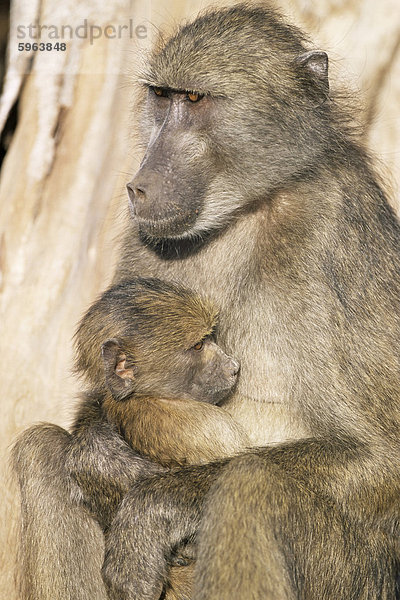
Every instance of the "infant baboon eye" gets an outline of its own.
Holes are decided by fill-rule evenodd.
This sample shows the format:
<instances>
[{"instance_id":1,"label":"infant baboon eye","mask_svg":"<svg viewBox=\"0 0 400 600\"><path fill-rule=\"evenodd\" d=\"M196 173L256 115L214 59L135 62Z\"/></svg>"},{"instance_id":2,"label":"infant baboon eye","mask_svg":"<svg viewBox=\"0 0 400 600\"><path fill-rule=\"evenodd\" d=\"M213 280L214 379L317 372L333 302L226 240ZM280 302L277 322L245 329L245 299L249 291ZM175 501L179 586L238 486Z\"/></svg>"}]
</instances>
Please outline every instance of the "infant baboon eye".
<instances>
[{"instance_id":1,"label":"infant baboon eye","mask_svg":"<svg viewBox=\"0 0 400 600\"><path fill-rule=\"evenodd\" d=\"M204 345L204 341L202 339L200 342L196 343L193 347L194 350L198 351L202 350L202 349Z\"/></svg>"},{"instance_id":2,"label":"infant baboon eye","mask_svg":"<svg viewBox=\"0 0 400 600\"><path fill-rule=\"evenodd\" d=\"M187 94L187 98L192 102L197 102L203 98L203 95L195 92L188 92Z\"/></svg>"}]
</instances>

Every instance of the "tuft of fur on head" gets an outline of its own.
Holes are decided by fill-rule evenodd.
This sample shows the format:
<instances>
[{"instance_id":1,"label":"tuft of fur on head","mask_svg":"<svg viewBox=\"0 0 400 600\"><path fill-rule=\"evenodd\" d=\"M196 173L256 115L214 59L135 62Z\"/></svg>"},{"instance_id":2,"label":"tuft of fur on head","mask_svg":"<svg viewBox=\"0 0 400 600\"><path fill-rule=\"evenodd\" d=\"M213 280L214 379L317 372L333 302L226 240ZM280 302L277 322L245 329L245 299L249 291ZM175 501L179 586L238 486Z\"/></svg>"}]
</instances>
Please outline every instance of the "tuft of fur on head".
<instances>
[{"instance_id":1,"label":"tuft of fur on head","mask_svg":"<svg viewBox=\"0 0 400 600\"><path fill-rule=\"evenodd\" d=\"M154 278L136 278L124 281L107 289L92 305L80 321L74 338L76 354L75 363L75 372L84 377L91 386L101 390L105 385L103 366L101 355L101 346L107 339L116 338L121 341L129 362L135 363L135 357L139 356L143 361L145 354L154 353L161 356L180 349L188 349L213 332L217 323L218 313L215 307L210 301L179 285Z\"/></svg>"},{"instance_id":2,"label":"tuft of fur on head","mask_svg":"<svg viewBox=\"0 0 400 600\"><path fill-rule=\"evenodd\" d=\"M266 76L264 83L274 86L275 82L270 80L272 74L278 79L277 83L282 84L283 55L289 63L305 50L308 41L305 35L297 27L287 24L279 12L270 7L256 6L249 3L240 3L231 7L207 9L193 21L182 26L167 39L161 33L149 60L147 68L141 73L140 80L146 85L153 85L178 90L182 90L182 82L185 82L185 90L219 96L228 96L237 95L241 90L236 87L238 82L243 83L244 75L247 81L259 83ZM268 47L273 51L267 52Z\"/></svg>"}]
</instances>

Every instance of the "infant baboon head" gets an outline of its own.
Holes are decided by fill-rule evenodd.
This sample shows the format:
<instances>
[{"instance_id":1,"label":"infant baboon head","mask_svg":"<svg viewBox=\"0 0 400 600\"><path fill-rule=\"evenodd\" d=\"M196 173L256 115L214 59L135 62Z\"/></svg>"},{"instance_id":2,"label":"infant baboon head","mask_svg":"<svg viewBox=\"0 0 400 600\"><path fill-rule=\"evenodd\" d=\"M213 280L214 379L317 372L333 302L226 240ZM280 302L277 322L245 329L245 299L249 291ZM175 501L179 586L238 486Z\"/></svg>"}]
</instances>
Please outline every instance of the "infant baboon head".
<instances>
[{"instance_id":1,"label":"infant baboon head","mask_svg":"<svg viewBox=\"0 0 400 600\"><path fill-rule=\"evenodd\" d=\"M215 331L217 323L217 310L209 301L182 287L155 279L135 278L108 289L90 308L82 320L76 334L76 370L85 377L92 387L108 389L116 399L121 400L133 394L156 397L190 399L214 403L221 401L231 392L236 382L239 370L239 363L224 352L215 341Z\"/></svg>"}]
</instances>

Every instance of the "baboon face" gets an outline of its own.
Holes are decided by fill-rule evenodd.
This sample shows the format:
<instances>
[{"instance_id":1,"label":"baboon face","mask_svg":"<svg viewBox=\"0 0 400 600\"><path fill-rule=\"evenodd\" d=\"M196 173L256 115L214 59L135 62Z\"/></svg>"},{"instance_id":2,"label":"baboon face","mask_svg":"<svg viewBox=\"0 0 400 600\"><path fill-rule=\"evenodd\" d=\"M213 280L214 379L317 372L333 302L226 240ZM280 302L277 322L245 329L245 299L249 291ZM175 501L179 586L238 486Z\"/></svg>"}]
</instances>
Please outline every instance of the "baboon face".
<instances>
[{"instance_id":1,"label":"baboon face","mask_svg":"<svg viewBox=\"0 0 400 600\"><path fill-rule=\"evenodd\" d=\"M76 335L77 357L76 366L78 371L84 373L91 385L99 389L109 388L115 399L122 399L133 394L150 396L154 398L178 398L217 403L230 393L236 382L240 364L225 353L214 340L218 322L218 312L213 303L188 289L173 283L151 278L146 279L136 277L111 287L91 306L82 320ZM100 360L99 351L100 344L102 349Z\"/></svg>"},{"instance_id":2,"label":"baboon face","mask_svg":"<svg viewBox=\"0 0 400 600\"><path fill-rule=\"evenodd\" d=\"M323 148L327 132L324 104L328 89L326 53L306 52L301 34L280 21L275 13L252 7L238 6L217 12L210 12L183 28L165 43L159 43L141 80L145 88L140 114L142 139L147 149L138 173L128 185L130 199L141 233L152 238L181 238L200 235L223 226L239 211L250 204L264 198L276 188L312 165Z\"/></svg>"},{"instance_id":3,"label":"baboon face","mask_svg":"<svg viewBox=\"0 0 400 600\"><path fill-rule=\"evenodd\" d=\"M212 99L195 94L181 93L154 87L148 87L146 109L153 121L147 152L139 171L133 181L127 185L135 216L142 231L154 237L178 237L192 229L203 209L208 185L208 174L214 162L209 146L209 142L202 132L212 128L212 119L213 103Z\"/></svg>"},{"instance_id":4,"label":"baboon face","mask_svg":"<svg viewBox=\"0 0 400 600\"><path fill-rule=\"evenodd\" d=\"M171 372L165 376L160 376L159 383L161 393L167 397L184 398L212 403L217 403L224 399L232 390L236 383L239 370L239 362L226 354L211 337L206 337L189 349L176 352L171 356Z\"/></svg>"},{"instance_id":5,"label":"baboon face","mask_svg":"<svg viewBox=\"0 0 400 600\"><path fill-rule=\"evenodd\" d=\"M211 337L208 336L189 348L174 349L169 352L146 351L145 344L141 344L141 358L129 359L134 354L134 350L124 348L122 343L115 339L108 340L103 344L102 351L105 368L107 385L116 399L120 400L132 394L169 399L188 399L216 404L228 396L232 391L237 381L240 366L238 361L224 353Z\"/></svg>"}]
</instances>

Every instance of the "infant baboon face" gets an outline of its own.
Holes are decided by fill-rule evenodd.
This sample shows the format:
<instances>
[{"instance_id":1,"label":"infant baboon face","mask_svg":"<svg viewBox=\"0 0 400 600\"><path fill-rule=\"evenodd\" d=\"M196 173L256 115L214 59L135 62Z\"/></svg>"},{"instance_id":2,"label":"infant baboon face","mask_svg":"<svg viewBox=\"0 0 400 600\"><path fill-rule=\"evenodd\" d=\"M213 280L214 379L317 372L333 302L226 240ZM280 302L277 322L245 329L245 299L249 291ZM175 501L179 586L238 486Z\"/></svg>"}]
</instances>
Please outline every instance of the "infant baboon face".
<instances>
[{"instance_id":1,"label":"infant baboon face","mask_svg":"<svg viewBox=\"0 0 400 600\"><path fill-rule=\"evenodd\" d=\"M216 404L228 396L232 391L236 384L240 367L239 362L224 352L211 336L207 336L189 348L176 352L171 363L171 370L163 382L160 378L160 390L169 397L186 398Z\"/></svg>"},{"instance_id":2,"label":"infant baboon face","mask_svg":"<svg viewBox=\"0 0 400 600\"><path fill-rule=\"evenodd\" d=\"M218 310L211 301L180 285L152 278L133 278L111 287L91 306L82 320L76 335L77 357L76 366L94 386L109 390L117 401L134 394L156 398L177 399L191 399L215 404L227 397L236 384L239 370L239 362L225 353L215 340L218 321ZM100 357L99 346L102 350Z\"/></svg>"},{"instance_id":3,"label":"infant baboon face","mask_svg":"<svg viewBox=\"0 0 400 600\"><path fill-rule=\"evenodd\" d=\"M116 339L107 340L102 347L102 351L105 368L107 385L116 399L122 399L134 394L170 399L188 399L216 404L226 398L232 391L236 384L240 367L239 362L225 353L210 335L190 347L174 348L168 351L164 348L157 351L154 347L146 349L145 344L141 344L141 356L134 358L134 350Z\"/></svg>"}]
</instances>

